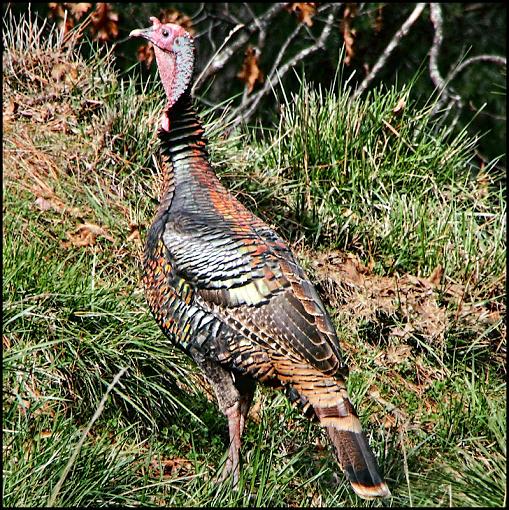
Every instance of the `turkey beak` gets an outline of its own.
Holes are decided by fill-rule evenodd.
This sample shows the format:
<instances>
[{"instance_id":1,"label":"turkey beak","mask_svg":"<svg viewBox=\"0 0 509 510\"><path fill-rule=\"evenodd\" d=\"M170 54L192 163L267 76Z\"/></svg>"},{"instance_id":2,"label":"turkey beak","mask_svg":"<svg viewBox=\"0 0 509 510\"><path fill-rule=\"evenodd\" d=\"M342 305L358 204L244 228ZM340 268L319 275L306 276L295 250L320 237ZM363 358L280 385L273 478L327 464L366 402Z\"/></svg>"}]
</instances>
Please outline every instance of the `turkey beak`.
<instances>
[{"instance_id":1,"label":"turkey beak","mask_svg":"<svg viewBox=\"0 0 509 510\"><path fill-rule=\"evenodd\" d=\"M150 41L152 40L152 35L154 30L153 26L145 29L136 29L131 31L129 35L130 38L137 37L145 38L146 39Z\"/></svg>"}]
</instances>

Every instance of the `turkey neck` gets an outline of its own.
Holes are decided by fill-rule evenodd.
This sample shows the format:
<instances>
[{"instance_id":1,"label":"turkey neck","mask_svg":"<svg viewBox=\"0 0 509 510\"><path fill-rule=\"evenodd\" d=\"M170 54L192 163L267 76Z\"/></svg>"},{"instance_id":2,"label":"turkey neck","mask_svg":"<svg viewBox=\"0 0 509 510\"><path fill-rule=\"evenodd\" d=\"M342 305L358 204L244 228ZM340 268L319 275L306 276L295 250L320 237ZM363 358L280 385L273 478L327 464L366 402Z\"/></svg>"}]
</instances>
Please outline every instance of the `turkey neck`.
<instances>
[{"instance_id":1,"label":"turkey neck","mask_svg":"<svg viewBox=\"0 0 509 510\"><path fill-rule=\"evenodd\" d=\"M199 212L201 208L211 205L203 191L227 193L210 167L203 126L194 109L189 92L187 90L169 110L170 126L168 132L160 128L158 135L161 145L163 189L158 213L165 213L173 204L181 209Z\"/></svg>"}]
</instances>

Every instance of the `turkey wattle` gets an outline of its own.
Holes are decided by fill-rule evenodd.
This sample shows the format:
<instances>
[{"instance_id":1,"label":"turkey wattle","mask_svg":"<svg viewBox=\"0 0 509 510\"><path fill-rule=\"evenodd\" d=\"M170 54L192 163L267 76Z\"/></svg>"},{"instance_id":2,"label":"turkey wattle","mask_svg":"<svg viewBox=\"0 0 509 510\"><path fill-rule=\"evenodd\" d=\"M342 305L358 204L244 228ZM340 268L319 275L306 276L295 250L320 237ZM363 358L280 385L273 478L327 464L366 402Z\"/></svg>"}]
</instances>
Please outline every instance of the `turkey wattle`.
<instances>
[{"instance_id":1,"label":"turkey wattle","mask_svg":"<svg viewBox=\"0 0 509 510\"><path fill-rule=\"evenodd\" d=\"M211 169L202 125L193 109L190 90L194 61L193 38L179 25L164 24L152 16L152 28L131 31L131 37L142 37L153 43L158 67L168 100L158 132L163 185L161 200L147 238L144 259L144 282L148 302L155 318L165 334L195 360L214 389L221 410L228 418L230 444L225 476L232 474L234 483L238 482L241 437L257 381L284 388L326 427L341 466L356 493L363 498L385 497L390 495L347 393L345 379L347 371L341 357L338 338L321 299L283 240L261 220L250 212L225 189Z\"/></svg>"}]
</instances>

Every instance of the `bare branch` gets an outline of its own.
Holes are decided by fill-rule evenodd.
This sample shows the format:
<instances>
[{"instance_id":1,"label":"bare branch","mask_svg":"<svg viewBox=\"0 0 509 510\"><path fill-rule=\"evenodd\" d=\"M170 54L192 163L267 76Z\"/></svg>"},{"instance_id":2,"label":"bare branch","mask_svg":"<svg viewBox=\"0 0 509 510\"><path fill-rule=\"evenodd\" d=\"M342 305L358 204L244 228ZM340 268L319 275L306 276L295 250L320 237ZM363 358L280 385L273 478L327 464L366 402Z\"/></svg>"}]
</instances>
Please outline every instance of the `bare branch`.
<instances>
[{"instance_id":1,"label":"bare branch","mask_svg":"<svg viewBox=\"0 0 509 510\"><path fill-rule=\"evenodd\" d=\"M369 73L364 79L352 95L352 99L355 99L363 93L385 64L387 60L394 50L399 44L401 40L408 32L410 28L420 16L426 4L424 3L418 3L410 15L393 37Z\"/></svg>"},{"instance_id":2,"label":"bare branch","mask_svg":"<svg viewBox=\"0 0 509 510\"><path fill-rule=\"evenodd\" d=\"M442 9L439 3L430 3L430 18L434 26L434 35L432 45L430 49L429 72L432 80L439 92L440 96L436 104L433 109L432 114L442 109L443 106L448 100L453 104L461 108L462 103L461 98L448 84L449 80L444 79L441 74L438 67L438 58L443 39L443 26Z\"/></svg>"},{"instance_id":3,"label":"bare branch","mask_svg":"<svg viewBox=\"0 0 509 510\"><path fill-rule=\"evenodd\" d=\"M269 92L270 88L270 81L277 71L277 69L288 47L304 26L305 24L299 23L282 46L267 77L264 87L254 94L250 96L247 95L247 88L245 88L241 103L237 109L238 112L245 110L255 102L257 105L262 96Z\"/></svg>"},{"instance_id":4,"label":"bare branch","mask_svg":"<svg viewBox=\"0 0 509 510\"><path fill-rule=\"evenodd\" d=\"M333 4L321 34L314 44L302 50L287 62L279 69L277 67L282 59L283 55L290 43L296 36L301 29L302 23L293 31L281 49L275 61L263 87L259 91L248 98L245 102L235 109L232 113L236 118L231 127L232 130L242 122L247 122L251 117L255 111L261 99L274 88L278 81L292 68L311 54L323 48L327 39L331 32L335 17L341 4Z\"/></svg>"},{"instance_id":5,"label":"bare branch","mask_svg":"<svg viewBox=\"0 0 509 510\"><path fill-rule=\"evenodd\" d=\"M507 59L503 56L482 54L480 55L474 56L467 59L457 66L450 71L446 79L447 82L449 82L453 79L462 71L468 66L476 62L490 62L498 65L505 66L507 65Z\"/></svg>"},{"instance_id":6,"label":"bare branch","mask_svg":"<svg viewBox=\"0 0 509 510\"><path fill-rule=\"evenodd\" d=\"M192 87L192 95L194 95L197 88L205 81L205 76L210 68L210 62L213 62L214 58L223 50L230 40L233 35L245 26L240 24L234 27L230 32L212 58L209 62L204 68L198 77L195 81ZM208 73L209 77L212 73Z\"/></svg>"},{"instance_id":7,"label":"bare branch","mask_svg":"<svg viewBox=\"0 0 509 510\"><path fill-rule=\"evenodd\" d=\"M263 15L258 18L258 23L252 23L241 25L239 27L245 29L234 42L228 45L224 43L221 47L220 51L215 54L205 67L193 86L193 91L197 90L204 82L207 78L221 70L234 54L248 41L250 36L258 30L265 30L270 21L285 8L285 3L277 3L272 5ZM228 39L239 29L229 33Z\"/></svg>"},{"instance_id":8,"label":"bare branch","mask_svg":"<svg viewBox=\"0 0 509 510\"><path fill-rule=\"evenodd\" d=\"M468 66L477 62L490 62L499 65L507 65L506 58L498 55L478 55L469 58L451 69L444 80L438 68L438 59L439 53L443 40L443 28L442 9L439 3L430 3L430 18L434 26L435 31L432 46L430 50L430 61L429 63L430 77L441 94L432 112L435 113L443 108L444 104L449 100L448 111L454 106L459 110L464 106L464 99L451 87L450 82L462 71Z\"/></svg>"},{"instance_id":9,"label":"bare branch","mask_svg":"<svg viewBox=\"0 0 509 510\"><path fill-rule=\"evenodd\" d=\"M438 59L439 53L443 40L443 22L441 6L436 3L430 3L430 18L434 26L434 33L432 45L429 52L430 59L429 64L430 77L437 88L445 88L445 82L438 68Z\"/></svg>"}]
</instances>

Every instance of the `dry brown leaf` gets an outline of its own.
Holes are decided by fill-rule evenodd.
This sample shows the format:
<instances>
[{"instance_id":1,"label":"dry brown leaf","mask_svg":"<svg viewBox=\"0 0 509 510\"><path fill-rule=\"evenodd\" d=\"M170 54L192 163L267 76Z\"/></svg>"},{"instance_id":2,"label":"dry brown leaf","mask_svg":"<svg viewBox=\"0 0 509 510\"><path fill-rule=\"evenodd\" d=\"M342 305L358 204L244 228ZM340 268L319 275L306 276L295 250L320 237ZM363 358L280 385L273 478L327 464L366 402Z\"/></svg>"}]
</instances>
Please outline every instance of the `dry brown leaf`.
<instances>
[{"instance_id":1,"label":"dry brown leaf","mask_svg":"<svg viewBox=\"0 0 509 510\"><path fill-rule=\"evenodd\" d=\"M63 29L64 35L75 26L75 21L74 16L70 15L66 3L50 2L48 6L50 10L48 14L50 18L57 20L57 26ZM64 24L64 18L65 20L65 27Z\"/></svg>"},{"instance_id":2,"label":"dry brown leaf","mask_svg":"<svg viewBox=\"0 0 509 510\"><path fill-rule=\"evenodd\" d=\"M65 213L72 216L77 217L83 216L83 213L77 208L71 207L65 204L65 202L59 198L49 186L36 186L30 186L30 190L36 197L34 204L38 209L44 212L47 211L52 210L60 214Z\"/></svg>"},{"instance_id":3,"label":"dry brown leaf","mask_svg":"<svg viewBox=\"0 0 509 510\"><path fill-rule=\"evenodd\" d=\"M66 3L65 5L69 10L72 16L77 20L78 20L92 7L92 3Z\"/></svg>"},{"instance_id":4,"label":"dry brown leaf","mask_svg":"<svg viewBox=\"0 0 509 510\"><path fill-rule=\"evenodd\" d=\"M345 46L345 50L346 54L344 59L344 63L349 66L355 54L354 49L354 44L355 40L356 30L351 27L352 20L356 14L356 4L347 4L344 10L343 19L341 20L340 27L343 37Z\"/></svg>"},{"instance_id":5,"label":"dry brown leaf","mask_svg":"<svg viewBox=\"0 0 509 510\"><path fill-rule=\"evenodd\" d=\"M138 227L137 225L131 224L130 227L130 233L126 240L129 241L138 242L136 243L141 243L141 239Z\"/></svg>"},{"instance_id":6,"label":"dry brown leaf","mask_svg":"<svg viewBox=\"0 0 509 510\"><path fill-rule=\"evenodd\" d=\"M377 14L375 20L374 26L374 30L376 34L380 33L383 27L383 5L380 5L377 9Z\"/></svg>"},{"instance_id":7,"label":"dry brown leaf","mask_svg":"<svg viewBox=\"0 0 509 510\"><path fill-rule=\"evenodd\" d=\"M57 83L62 82L70 85L74 85L78 80L78 72L77 65L72 63L60 63L55 65L52 69L51 74L52 77Z\"/></svg>"},{"instance_id":8,"label":"dry brown leaf","mask_svg":"<svg viewBox=\"0 0 509 510\"><path fill-rule=\"evenodd\" d=\"M71 214L75 215L76 211L75 209L67 208L64 202L57 197L51 190L45 190L34 190L37 197L33 204L39 209L44 212L46 211L53 210L58 213L62 213L67 209Z\"/></svg>"},{"instance_id":9,"label":"dry brown leaf","mask_svg":"<svg viewBox=\"0 0 509 510\"><path fill-rule=\"evenodd\" d=\"M432 272L428 278L428 280L434 287L438 287L440 284L442 277L444 273L444 270L442 266L438 265Z\"/></svg>"},{"instance_id":10,"label":"dry brown leaf","mask_svg":"<svg viewBox=\"0 0 509 510\"><path fill-rule=\"evenodd\" d=\"M256 82L262 83L264 79L263 73L258 66L258 62L260 54L260 51L256 48L249 46L246 50L243 64L241 69L237 76L241 80L246 83L248 93L251 93Z\"/></svg>"},{"instance_id":11,"label":"dry brown leaf","mask_svg":"<svg viewBox=\"0 0 509 510\"><path fill-rule=\"evenodd\" d=\"M118 24L119 14L112 10L111 4L107 3L97 3L94 11L91 16L91 22L90 31L94 37L94 40L107 41L116 38L118 35Z\"/></svg>"},{"instance_id":12,"label":"dry brown leaf","mask_svg":"<svg viewBox=\"0 0 509 510\"><path fill-rule=\"evenodd\" d=\"M87 11L91 8L92 4L90 3L52 2L48 4L49 10L49 17L53 19L57 20L57 25L64 28L64 34L67 34L75 25ZM64 20L65 18L65 27L63 27Z\"/></svg>"},{"instance_id":13,"label":"dry brown leaf","mask_svg":"<svg viewBox=\"0 0 509 510\"><path fill-rule=\"evenodd\" d=\"M291 13L292 12L296 13L299 20L299 22L303 23L310 27L314 24L312 18L316 11L316 3L290 3L286 5L286 10Z\"/></svg>"},{"instance_id":14,"label":"dry brown leaf","mask_svg":"<svg viewBox=\"0 0 509 510\"><path fill-rule=\"evenodd\" d=\"M400 344L402 345L392 346L388 348L385 356L388 364L392 364L394 365L402 363L408 359L411 355L412 350L411 346L404 344Z\"/></svg>"},{"instance_id":15,"label":"dry brown leaf","mask_svg":"<svg viewBox=\"0 0 509 510\"><path fill-rule=\"evenodd\" d=\"M390 414L386 414L384 418L383 424L384 428L389 429L395 428L396 426L396 419L394 415Z\"/></svg>"},{"instance_id":16,"label":"dry brown leaf","mask_svg":"<svg viewBox=\"0 0 509 510\"><path fill-rule=\"evenodd\" d=\"M150 465L150 473L153 477L157 477L162 476L166 478L175 476L178 473L182 471L189 473L193 471L192 466L192 462L188 459L177 457L170 459L166 459L162 460L154 457Z\"/></svg>"},{"instance_id":17,"label":"dry brown leaf","mask_svg":"<svg viewBox=\"0 0 509 510\"><path fill-rule=\"evenodd\" d=\"M407 323L404 327L403 329L396 327L391 328L390 332L390 336L404 339L410 336L413 331L413 329L411 325Z\"/></svg>"},{"instance_id":18,"label":"dry brown leaf","mask_svg":"<svg viewBox=\"0 0 509 510\"><path fill-rule=\"evenodd\" d=\"M260 400L256 400L250 408L248 414L248 418L255 422L256 423L260 423L261 421L261 404Z\"/></svg>"},{"instance_id":19,"label":"dry brown leaf","mask_svg":"<svg viewBox=\"0 0 509 510\"><path fill-rule=\"evenodd\" d=\"M355 322L362 319L377 322L380 315L388 317L397 317L399 323L405 325L403 330L395 327L389 330L389 336L405 338L416 333L423 335L431 342L440 344L443 340L448 321L445 307L440 307L437 300L435 285L427 279L407 274L400 277L385 277L372 274L368 267L364 266L355 255L332 250L314 257L313 264L316 269L316 280L328 297L332 305L340 312L351 318Z\"/></svg>"},{"instance_id":20,"label":"dry brown leaf","mask_svg":"<svg viewBox=\"0 0 509 510\"><path fill-rule=\"evenodd\" d=\"M99 236L103 237L112 243L114 240L106 231L105 229L97 225L90 223L85 223L79 225L74 232L68 232L67 235L69 242L64 242L64 246L67 247L73 246L78 247L92 246L96 244L96 240Z\"/></svg>"},{"instance_id":21,"label":"dry brown leaf","mask_svg":"<svg viewBox=\"0 0 509 510\"><path fill-rule=\"evenodd\" d=\"M35 201L34 204L42 211L46 211L51 209L55 206L51 202L42 197L38 197Z\"/></svg>"},{"instance_id":22,"label":"dry brown leaf","mask_svg":"<svg viewBox=\"0 0 509 510\"><path fill-rule=\"evenodd\" d=\"M142 45L137 48L137 60L144 63L147 69L149 69L155 57L154 49L151 43L147 43Z\"/></svg>"},{"instance_id":23,"label":"dry brown leaf","mask_svg":"<svg viewBox=\"0 0 509 510\"><path fill-rule=\"evenodd\" d=\"M162 23L171 23L176 24L181 26L192 35L195 35L195 31L193 27L192 19L188 16L177 10L172 8L168 8L160 11L160 15L159 18Z\"/></svg>"},{"instance_id":24,"label":"dry brown leaf","mask_svg":"<svg viewBox=\"0 0 509 510\"><path fill-rule=\"evenodd\" d=\"M18 112L19 104L15 99L11 97L6 107L3 111L3 118L4 122L9 122L14 118L16 117Z\"/></svg>"}]
</instances>

